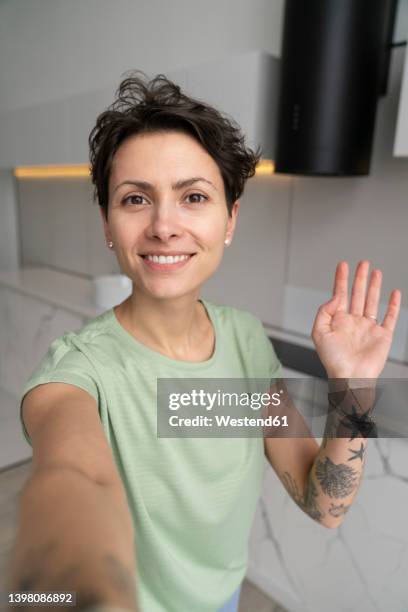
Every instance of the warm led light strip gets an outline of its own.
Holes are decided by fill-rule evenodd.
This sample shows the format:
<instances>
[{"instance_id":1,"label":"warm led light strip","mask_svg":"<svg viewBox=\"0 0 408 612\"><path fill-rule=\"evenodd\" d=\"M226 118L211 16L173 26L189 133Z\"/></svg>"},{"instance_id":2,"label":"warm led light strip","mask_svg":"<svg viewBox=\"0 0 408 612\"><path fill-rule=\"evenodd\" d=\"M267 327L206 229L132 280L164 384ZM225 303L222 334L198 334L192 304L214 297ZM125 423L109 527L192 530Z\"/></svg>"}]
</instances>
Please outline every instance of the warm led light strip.
<instances>
[{"instance_id":1,"label":"warm led light strip","mask_svg":"<svg viewBox=\"0 0 408 612\"><path fill-rule=\"evenodd\" d=\"M40 166L24 166L16 167L14 171L15 178L54 178L77 177L90 177L90 167L85 164L80 165ZM256 175L269 175L274 173L274 163L270 160L261 160L256 167Z\"/></svg>"},{"instance_id":2,"label":"warm led light strip","mask_svg":"<svg viewBox=\"0 0 408 612\"><path fill-rule=\"evenodd\" d=\"M258 164L256 168L256 175L270 175L274 173L275 167L274 163L272 160L268 160L264 159L266 160L261 160Z\"/></svg>"},{"instance_id":3,"label":"warm led light strip","mask_svg":"<svg viewBox=\"0 0 408 612\"><path fill-rule=\"evenodd\" d=\"M24 166L16 167L13 174L18 178L54 178L77 177L90 177L90 167L86 164L80 164L82 165L38 166Z\"/></svg>"}]
</instances>

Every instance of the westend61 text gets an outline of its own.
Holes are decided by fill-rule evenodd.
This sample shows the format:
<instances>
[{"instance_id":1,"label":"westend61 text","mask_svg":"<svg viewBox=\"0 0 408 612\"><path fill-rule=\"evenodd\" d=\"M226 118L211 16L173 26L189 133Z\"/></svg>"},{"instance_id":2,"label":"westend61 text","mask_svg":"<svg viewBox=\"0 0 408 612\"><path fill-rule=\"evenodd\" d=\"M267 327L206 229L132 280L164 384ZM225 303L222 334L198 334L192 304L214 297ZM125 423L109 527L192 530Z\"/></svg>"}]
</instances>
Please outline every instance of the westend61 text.
<instances>
[{"instance_id":1,"label":"westend61 text","mask_svg":"<svg viewBox=\"0 0 408 612\"><path fill-rule=\"evenodd\" d=\"M271 416L264 418L255 418L251 417L235 418L228 416L215 416L214 418L198 415L192 418L185 418L174 415L169 418L169 424L173 427L185 426L186 427L212 427L215 419L217 427L224 427L228 426L237 427L288 427L287 416Z\"/></svg>"}]
</instances>

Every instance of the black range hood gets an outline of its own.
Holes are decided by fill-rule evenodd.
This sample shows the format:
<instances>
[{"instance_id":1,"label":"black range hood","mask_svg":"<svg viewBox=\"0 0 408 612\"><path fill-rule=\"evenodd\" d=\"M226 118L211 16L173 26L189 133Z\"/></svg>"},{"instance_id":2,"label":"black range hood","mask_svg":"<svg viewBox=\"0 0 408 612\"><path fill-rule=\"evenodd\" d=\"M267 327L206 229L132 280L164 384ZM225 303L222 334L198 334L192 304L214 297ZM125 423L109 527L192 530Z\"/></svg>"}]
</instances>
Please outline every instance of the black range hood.
<instances>
[{"instance_id":1,"label":"black range hood","mask_svg":"<svg viewBox=\"0 0 408 612\"><path fill-rule=\"evenodd\" d=\"M367 175L369 170L378 98L386 89L390 52L397 0L286 0L282 50L275 172L280 173L335 176Z\"/></svg>"}]
</instances>

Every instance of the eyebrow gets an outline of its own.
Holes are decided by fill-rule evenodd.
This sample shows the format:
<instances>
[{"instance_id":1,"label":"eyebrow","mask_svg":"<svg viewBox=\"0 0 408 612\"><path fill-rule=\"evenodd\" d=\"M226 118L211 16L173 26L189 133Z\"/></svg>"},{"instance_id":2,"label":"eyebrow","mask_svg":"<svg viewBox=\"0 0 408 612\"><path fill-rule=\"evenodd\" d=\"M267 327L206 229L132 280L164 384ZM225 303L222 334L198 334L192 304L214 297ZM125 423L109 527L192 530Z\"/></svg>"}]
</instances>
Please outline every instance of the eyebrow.
<instances>
[{"instance_id":1,"label":"eyebrow","mask_svg":"<svg viewBox=\"0 0 408 612\"><path fill-rule=\"evenodd\" d=\"M187 179L182 179L178 181L172 185L172 189L175 191L189 186L195 183L201 181L210 184L216 191L217 189L213 183L207 179L203 177L192 177ZM122 185L132 185L144 190L149 191L155 191L155 186L149 182L138 180L126 180L116 186L112 193L115 193Z\"/></svg>"}]
</instances>

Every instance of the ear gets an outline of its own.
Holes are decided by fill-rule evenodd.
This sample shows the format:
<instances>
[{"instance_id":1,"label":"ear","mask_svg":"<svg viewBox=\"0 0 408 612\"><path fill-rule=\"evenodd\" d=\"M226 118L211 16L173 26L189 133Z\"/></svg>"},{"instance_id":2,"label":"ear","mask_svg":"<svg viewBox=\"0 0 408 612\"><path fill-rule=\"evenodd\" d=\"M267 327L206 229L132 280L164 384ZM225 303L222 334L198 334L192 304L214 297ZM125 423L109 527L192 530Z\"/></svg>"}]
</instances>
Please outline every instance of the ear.
<instances>
[{"instance_id":1,"label":"ear","mask_svg":"<svg viewBox=\"0 0 408 612\"><path fill-rule=\"evenodd\" d=\"M226 237L230 242L231 243L235 230L238 214L240 206L240 201L237 199L234 203L231 210L231 215L228 216L228 218L226 230Z\"/></svg>"}]
</instances>

